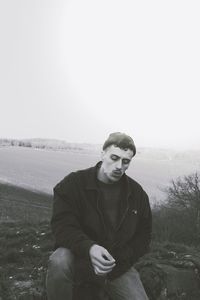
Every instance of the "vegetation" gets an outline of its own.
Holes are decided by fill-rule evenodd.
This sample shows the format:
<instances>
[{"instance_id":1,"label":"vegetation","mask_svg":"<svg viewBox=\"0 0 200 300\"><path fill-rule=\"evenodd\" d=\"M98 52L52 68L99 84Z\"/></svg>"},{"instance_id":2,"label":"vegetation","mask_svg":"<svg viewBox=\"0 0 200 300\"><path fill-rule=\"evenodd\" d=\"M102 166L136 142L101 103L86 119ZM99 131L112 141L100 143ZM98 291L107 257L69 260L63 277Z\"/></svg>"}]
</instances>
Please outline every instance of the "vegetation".
<instances>
[{"instance_id":1,"label":"vegetation","mask_svg":"<svg viewBox=\"0 0 200 300\"><path fill-rule=\"evenodd\" d=\"M83 148L77 144L73 143L68 143L64 141L53 139L21 139L23 140L15 139L8 139L4 138L6 139L0 139L0 146L11 146L26 147L40 149L62 150L83 150Z\"/></svg>"},{"instance_id":2,"label":"vegetation","mask_svg":"<svg viewBox=\"0 0 200 300\"><path fill-rule=\"evenodd\" d=\"M198 173L196 173L180 178L171 181L171 185L165 189L167 197L164 203L155 207L153 211L154 229L154 238L159 241L167 241L183 243L196 246L200 244L200 177Z\"/></svg>"},{"instance_id":3,"label":"vegetation","mask_svg":"<svg viewBox=\"0 0 200 300\"><path fill-rule=\"evenodd\" d=\"M50 220L52 201L52 196L48 194L31 191L23 188L11 185L0 183L0 222L22 222L33 223L37 224L43 221L48 221Z\"/></svg>"},{"instance_id":4,"label":"vegetation","mask_svg":"<svg viewBox=\"0 0 200 300\"><path fill-rule=\"evenodd\" d=\"M51 212L52 200L52 196L47 194L30 191L25 189L10 185L0 184L0 210L1 214L0 220L1 224L0 229L0 300L24 300L35 299L42 300L46 299L44 287L46 273L46 269L48 258L53 248L53 238L50 231L49 223Z\"/></svg>"},{"instance_id":5,"label":"vegetation","mask_svg":"<svg viewBox=\"0 0 200 300\"><path fill-rule=\"evenodd\" d=\"M1 224L0 233L0 263L1 267L0 274L0 296L2 300L13 300L46 299L44 286L45 286L46 267L49 255L52 248L52 239L48 223L44 222L32 225L32 224L24 222L19 222L15 223L5 223Z\"/></svg>"}]
</instances>

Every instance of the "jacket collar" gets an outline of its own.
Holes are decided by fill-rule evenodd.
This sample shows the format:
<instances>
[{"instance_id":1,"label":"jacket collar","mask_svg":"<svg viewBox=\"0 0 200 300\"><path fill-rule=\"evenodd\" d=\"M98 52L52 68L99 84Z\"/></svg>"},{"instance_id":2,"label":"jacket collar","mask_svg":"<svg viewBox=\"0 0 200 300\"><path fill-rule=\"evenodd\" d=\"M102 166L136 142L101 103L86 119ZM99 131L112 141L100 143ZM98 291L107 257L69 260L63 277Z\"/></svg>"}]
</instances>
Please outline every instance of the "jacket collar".
<instances>
[{"instance_id":1,"label":"jacket collar","mask_svg":"<svg viewBox=\"0 0 200 300\"><path fill-rule=\"evenodd\" d=\"M90 168L89 170L88 168L88 175L86 181L87 179L86 185L86 189L89 190L98 190L97 178L97 174L98 170L100 167L102 163L100 160L95 166Z\"/></svg>"}]
</instances>

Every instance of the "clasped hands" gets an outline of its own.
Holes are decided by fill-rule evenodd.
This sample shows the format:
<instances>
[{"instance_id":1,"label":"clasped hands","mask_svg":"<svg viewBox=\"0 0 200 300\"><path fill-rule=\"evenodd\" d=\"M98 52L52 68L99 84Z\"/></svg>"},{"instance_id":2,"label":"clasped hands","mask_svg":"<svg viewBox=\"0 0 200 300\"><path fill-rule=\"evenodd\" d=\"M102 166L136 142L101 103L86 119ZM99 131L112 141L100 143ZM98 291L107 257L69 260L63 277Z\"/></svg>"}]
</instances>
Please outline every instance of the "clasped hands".
<instances>
[{"instance_id":1,"label":"clasped hands","mask_svg":"<svg viewBox=\"0 0 200 300\"><path fill-rule=\"evenodd\" d=\"M112 271L112 270L115 266L116 265L115 260L105 248L96 244L95 244L90 248L89 253L92 265L94 269L95 274L99 276L104 276L108 273Z\"/></svg>"}]
</instances>

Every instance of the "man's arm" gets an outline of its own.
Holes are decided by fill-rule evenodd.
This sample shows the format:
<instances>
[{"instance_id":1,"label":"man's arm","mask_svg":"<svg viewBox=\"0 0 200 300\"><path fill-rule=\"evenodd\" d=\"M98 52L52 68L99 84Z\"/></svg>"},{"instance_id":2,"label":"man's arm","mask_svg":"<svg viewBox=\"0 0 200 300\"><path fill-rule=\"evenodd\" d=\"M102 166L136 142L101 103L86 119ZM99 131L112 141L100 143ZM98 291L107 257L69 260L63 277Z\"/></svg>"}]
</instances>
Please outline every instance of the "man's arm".
<instances>
[{"instance_id":1,"label":"man's arm","mask_svg":"<svg viewBox=\"0 0 200 300\"><path fill-rule=\"evenodd\" d=\"M95 242L90 239L82 230L80 222L81 216L81 210L80 203L78 197L77 188L73 173L64 178L54 189L54 195L53 212L51 222L52 231L55 237L56 247L64 247L70 249L75 254L83 257L85 256L89 258L89 249Z\"/></svg>"}]
</instances>

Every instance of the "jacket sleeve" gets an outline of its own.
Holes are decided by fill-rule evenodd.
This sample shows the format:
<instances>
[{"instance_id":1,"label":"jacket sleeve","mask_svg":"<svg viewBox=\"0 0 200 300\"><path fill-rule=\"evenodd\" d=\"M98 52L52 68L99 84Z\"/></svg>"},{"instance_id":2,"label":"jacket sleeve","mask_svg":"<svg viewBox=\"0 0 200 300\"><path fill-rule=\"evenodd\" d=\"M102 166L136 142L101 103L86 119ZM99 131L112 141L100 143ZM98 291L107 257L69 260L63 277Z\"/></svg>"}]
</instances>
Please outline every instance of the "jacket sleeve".
<instances>
[{"instance_id":1,"label":"jacket sleeve","mask_svg":"<svg viewBox=\"0 0 200 300\"><path fill-rule=\"evenodd\" d=\"M77 189L73 174L72 172L71 174L64 178L60 183L55 186L54 191L53 214L52 212L51 226L55 239L56 247L64 247L69 249L76 255L81 257L85 257L89 258L89 249L95 242L90 239L81 229L81 219L80 210L81 212L80 203L78 196Z\"/></svg>"}]
</instances>

